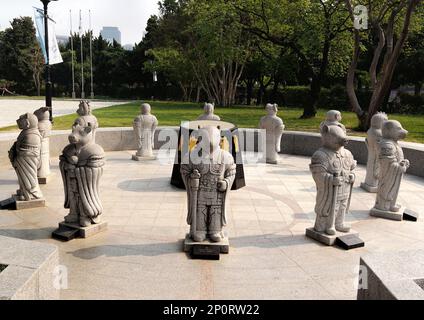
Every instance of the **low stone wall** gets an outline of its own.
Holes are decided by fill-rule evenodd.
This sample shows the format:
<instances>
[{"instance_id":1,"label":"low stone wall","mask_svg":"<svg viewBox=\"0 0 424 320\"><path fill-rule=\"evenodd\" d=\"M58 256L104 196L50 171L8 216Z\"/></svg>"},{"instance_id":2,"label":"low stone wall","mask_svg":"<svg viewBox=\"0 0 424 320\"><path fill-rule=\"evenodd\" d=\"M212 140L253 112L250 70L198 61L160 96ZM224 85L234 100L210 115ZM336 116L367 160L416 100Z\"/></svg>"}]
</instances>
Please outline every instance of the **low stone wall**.
<instances>
[{"instance_id":1,"label":"low stone wall","mask_svg":"<svg viewBox=\"0 0 424 320\"><path fill-rule=\"evenodd\" d=\"M60 295L59 292L54 286L55 270L59 263L59 259L58 248L54 245L0 236L0 264L8 266L0 273L0 300L58 300Z\"/></svg>"},{"instance_id":2,"label":"low stone wall","mask_svg":"<svg viewBox=\"0 0 424 320\"><path fill-rule=\"evenodd\" d=\"M415 250L413 251L369 254L361 258L359 279L358 300L424 300L424 271L422 267L424 263L424 250Z\"/></svg>"},{"instance_id":3,"label":"low stone wall","mask_svg":"<svg viewBox=\"0 0 424 320\"><path fill-rule=\"evenodd\" d=\"M286 131L283 136L281 146L281 153L288 154L306 156L311 156L321 146L321 139L319 134L315 133ZM112 151L135 150L137 147L132 128L102 128L97 131L96 140L106 151ZM424 145L415 143L401 143L406 158L410 160L411 164L408 174L424 177ZM359 164L366 165L367 159L367 149L365 143L365 139L360 137L349 137L349 146L347 147L353 154ZM50 147L51 157L58 157L63 149L68 143L68 137L70 130L66 131L54 131L50 139ZM7 153L17 136L17 132L8 134L0 134L0 166L9 162ZM166 137L172 134L177 135L178 127L159 127L155 136L155 148L160 148L166 141ZM254 146L244 143L244 149L248 151L257 151L260 138L260 131L252 129L240 129L240 131L246 138L249 134L254 136ZM176 148L178 142L172 141L170 148Z\"/></svg>"}]
</instances>

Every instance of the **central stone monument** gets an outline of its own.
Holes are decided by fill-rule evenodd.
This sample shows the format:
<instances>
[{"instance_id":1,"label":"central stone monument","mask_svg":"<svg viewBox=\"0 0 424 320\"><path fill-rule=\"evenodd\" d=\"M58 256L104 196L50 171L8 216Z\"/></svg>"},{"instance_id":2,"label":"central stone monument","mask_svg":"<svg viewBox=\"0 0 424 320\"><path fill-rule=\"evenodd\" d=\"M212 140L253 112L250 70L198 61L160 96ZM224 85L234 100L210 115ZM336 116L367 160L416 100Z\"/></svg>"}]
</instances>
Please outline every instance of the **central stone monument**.
<instances>
[{"instance_id":1,"label":"central stone monument","mask_svg":"<svg viewBox=\"0 0 424 320\"><path fill-rule=\"evenodd\" d=\"M379 183L375 207L371 210L370 215L372 216L399 221L403 220L403 215L405 208L398 204L397 201L403 176L410 166L409 160L405 159L403 151L397 141L405 139L408 133L398 121L391 120L384 123L382 129L382 139L379 144Z\"/></svg>"},{"instance_id":2,"label":"central stone monument","mask_svg":"<svg viewBox=\"0 0 424 320\"><path fill-rule=\"evenodd\" d=\"M188 209L187 222L190 226L190 232L186 237L184 245L184 251L191 253L193 257L206 256L219 257L219 253L229 253L229 247L228 237L223 233L223 228L226 224L226 214L225 212L226 200L235 178L236 168L233 157L230 153L220 148L221 134L217 128L212 126L208 126L198 130L199 140L197 144L191 152L187 163L181 165L181 174L187 190L188 204Z\"/></svg>"},{"instance_id":3,"label":"central stone monument","mask_svg":"<svg viewBox=\"0 0 424 320\"><path fill-rule=\"evenodd\" d=\"M148 160L152 160L156 159L153 153L154 141L154 137L156 129L158 125L158 121L156 117L151 114L151 107L148 103L141 104L141 111L140 115L136 117L133 123L134 132L136 140L138 145L138 149L136 154L132 156L132 160L139 161Z\"/></svg>"},{"instance_id":4,"label":"central stone monument","mask_svg":"<svg viewBox=\"0 0 424 320\"><path fill-rule=\"evenodd\" d=\"M43 195L39 186L37 174L40 163L40 159L42 138L38 129L38 120L36 116L30 113L26 113L17 120L18 127L22 130L9 152L9 159L18 177L19 189L13 197L16 203L16 209L18 210L45 206L45 202Z\"/></svg>"},{"instance_id":5,"label":"central stone monument","mask_svg":"<svg viewBox=\"0 0 424 320\"><path fill-rule=\"evenodd\" d=\"M315 226L306 230L306 236L330 246L337 244L347 249L357 248L363 246L363 241L357 237L357 232L351 230L351 227L345 223L345 216L349 211L355 177L354 170L357 164L350 151L344 148L348 142L346 134L343 128L336 123L331 125L323 124L321 127L323 146L313 155L310 167L317 188L316 207L315 205L316 219Z\"/></svg>"},{"instance_id":6,"label":"central stone monument","mask_svg":"<svg viewBox=\"0 0 424 320\"><path fill-rule=\"evenodd\" d=\"M232 186L232 190L238 190L246 186L242 154L239 131L237 127L233 124L228 122L209 120L204 120L200 121L192 121L184 123L180 128L178 136L178 144L171 179L171 185L181 189L186 189L181 173L181 164L184 158L187 158L192 149L197 143L196 133L199 128L203 128L209 126L213 126L219 130L221 134L221 141L220 145L222 149L232 154L234 161L236 164L236 175L235 180Z\"/></svg>"}]
</instances>

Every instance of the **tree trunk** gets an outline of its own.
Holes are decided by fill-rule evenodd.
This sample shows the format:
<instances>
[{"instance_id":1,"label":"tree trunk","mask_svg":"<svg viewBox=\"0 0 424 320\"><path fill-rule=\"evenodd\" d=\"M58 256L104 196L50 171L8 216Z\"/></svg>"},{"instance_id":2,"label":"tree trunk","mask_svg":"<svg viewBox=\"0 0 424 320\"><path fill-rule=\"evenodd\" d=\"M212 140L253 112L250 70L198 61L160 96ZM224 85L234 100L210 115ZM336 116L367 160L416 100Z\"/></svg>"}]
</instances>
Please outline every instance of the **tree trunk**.
<instances>
[{"instance_id":1,"label":"tree trunk","mask_svg":"<svg viewBox=\"0 0 424 320\"><path fill-rule=\"evenodd\" d=\"M247 80L246 89L246 103L249 107L251 105L253 93L254 84L254 80L253 79L249 79Z\"/></svg>"},{"instance_id":2,"label":"tree trunk","mask_svg":"<svg viewBox=\"0 0 424 320\"><path fill-rule=\"evenodd\" d=\"M416 84L415 82L414 91L415 96L419 96L421 93L423 83L419 82L417 82Z\"/></svg>"}]
</instances>

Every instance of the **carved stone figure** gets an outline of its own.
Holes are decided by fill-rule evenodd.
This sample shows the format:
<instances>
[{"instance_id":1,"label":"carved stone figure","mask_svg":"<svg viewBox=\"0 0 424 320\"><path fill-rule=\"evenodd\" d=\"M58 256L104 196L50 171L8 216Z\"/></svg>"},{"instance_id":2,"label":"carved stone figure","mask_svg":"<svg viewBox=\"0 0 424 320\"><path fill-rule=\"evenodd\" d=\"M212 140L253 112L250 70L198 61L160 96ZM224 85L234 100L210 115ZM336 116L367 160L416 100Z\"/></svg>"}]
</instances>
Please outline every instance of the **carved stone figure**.
<instances>
[{"instance_id":1,"label":"carved stone figure","mask_svg":"<svg viewBox=\"0 0 424 320\"><path fill-rule=\"evenodd\" d=\"M320 131L322 135L323 133L323 129L325 125L330 126L338 126L343 129L343 130L346 134L346 127L341 123L342 119L342 115L340 111L336 110L331 110L327 112L325 121L321 123L320 127Z\"/></svg>"},{"instance_id":2,"label":"carved stone figure","mask_svg":"<svg viewBox=\"0 0 424 320\"><path fill-rule=\"evenodd\" d=\"M40 184L47 184L47 179L50 174L50 156L49 143L49 139L51 132L52 125L49 119L49 108L43 107L34 112L34 114L38 119L38 127L40 134L42 138L41 147L41 151L40 166L38 170L38 180Z\"/></svg>"},{"instance_id":3,"label":"carved stone figure","mask_svg":"<svg viewBox=\"0 0 424 320\"><path fill-rule=\"evenodd\" d=\"M104 150L94 142L93 130L91 125L82 126L77 124L72 127L72 133L69 137L70 144L64 149L60 159L60 168L64 184L65 198L65 208L70 209L69 215L65 217L65 222L71 224L78 224L82 227L88 227L93 224L97 224L101 222L101 217L103 210L99 195L99 185L101 177L103 173L103 167L105 163L105 157Z\"/></svg>"},{"instance_id":4,"label":"carved stone figure","mask_svg":"<svg viewBox=\"0 0 424 320\"><path fill-rule=\"evenodd\" d=\"M230 191L235 178L236 168L233 157L230 153L221 149L220 146L221 135L219 130L214 127L207 127L199 130L199 134L202 138L200 143L191 151L189 164L181 164L181 173L187 190L188 200L188 212L187 223L191 226L190 231L190 238L196 242L201 242L208 239L212 242L217 243L223 241L225 237L222 230L226 223L226 217L225 208L228 192Z\"/></svg>"},{"instance_id":5,"label":"carved stone figure","mask_svg":"<svg viewBox=\"0 0 424 320\"><path fill-rule=\"evenodd\" d=\"M348 142L347 137L344 131L340 126L330 125L324 125L322 128L322 135L323 146L313 155L310 167L317 189L317 194L315 210L317 216L314 230L319 233L324 233L331 236L335 235L339 232L346 233L350 232L350 227L345 224L345 216L349 210L353 185L355 181L355 175L353 171L356 167L356 163L350 151L344 148Z\"/></svg>"},{"instance_id":6,"label":"carved stone figure","mask_svg":"<svg viewBox=\"0 0 424 320\"><path fill-rule=\"evenodd\" d=\"M138 149L136 154L132 159L138 161L148 159L153 159L154 157L153 153L155 132L158 125L158 121L156 117L151 114L151 106L146 103L141 105L141 111L140 115L135 118L133 125L135 135L138 145Z\"/></svg>"},{"instance_id":7,"label":"carved stone figure","mask_svg":"<svg viewBox=\"0 0 424 320\"><path fill-rule=\"evenodd\" d=\"M204 114L200 115L197 120L210 120L219 121L221 120L220 117L214 114L214 104L209 103L205 103L204 108Z\"/></svg>"},{"instance_id":8,"label":"carved stone figure","mask_svg":"<svg viewBox=\"0 0 424 320\"><path fill-rule=\"evenodd\" d=\"M74 121L74 126L79 125L84 127L86 126L90 126L92 130L92 135L95 143L96 135L96 131L99 127L99 124L97 119L92 113L90 105L88 101L81 100L78 108L77 113L80 116Z\"/></svg>"},{"instance_id":9,"label":"carved stone figure","mask_svg":"<svg viewBox=\"0 0 424 320\"><path fill-rule=\"evenodd\" d=\"M9 152L9 158L15 170L18 177L19 187L16 197L16 201L28 201L42 199L43 196L39 186L37 174L40 162L40 158L41 142L42 138L38 129L38 120L35 115L28 113L20 116L17 121L18 127L22 130Z\"/></svg>"},{"instance_id":10,"label":"carved stone figure","mask_svg":"<svg viewBox=\"0 0 424 320\"><path fill-rule=\"evenodd\" d=\"M277 116L278 108L278 104L266 104L266 110L268 115L261 118L259 125L260 129L266 130L266 162L270 164L277 164L278 154L281 149L281 140L283 132L285 127L282 119Z\"/></svg>"},{"instance_id":11,"label":"carved stone figure","mask_svg":"<svg viewBox=\"0 0 424 320\"><path fill-rule=\"evenodd\" d=\"M383 113L378 113L372 117L371 122L371 128L368 130L367 135L366 143L368 150L368 155L366 177L365 182L361 184L361 188L371 193L376 193L378 188L379 166L379 144L382 138L382 127L384 122L388 120L387 114Z\"/></svg>"},{"instance_id":12,"label":"carved stone figure","mask_svg":"<svg viewBox=\"0 0 424 320\"><path fill-rule=\"evenodd\" d=\"M399 140L405 139L408 133L398 121L391 120L384 123L382 129L382 139L379 144L380 149L379 154L379 183L375 207L371 212L371 215L386 218L397 220L402 220L402 207L397 204L397 200L402 179L404 175L410 166L410 162L404 158L403 150L398 143Z\"/></svg>"}]
</instances>

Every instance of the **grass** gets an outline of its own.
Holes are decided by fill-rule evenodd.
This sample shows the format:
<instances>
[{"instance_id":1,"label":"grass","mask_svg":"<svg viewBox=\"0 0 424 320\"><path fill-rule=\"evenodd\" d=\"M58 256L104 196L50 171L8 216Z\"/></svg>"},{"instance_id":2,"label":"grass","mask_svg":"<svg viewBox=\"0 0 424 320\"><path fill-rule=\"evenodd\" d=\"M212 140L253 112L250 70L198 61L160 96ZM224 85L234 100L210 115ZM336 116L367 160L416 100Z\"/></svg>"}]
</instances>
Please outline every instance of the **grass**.
<instances>
[{"instance_id":1,"label":"grass","mask_svg":"<svg viewBox=\"0 0 424 320\"><path fill-rule=\"evenodd\" d=\"M152 113L156 115L161 126L179 126L182 121L192 120L197 118L202 112L202 105L193 103L175 102L151 101ZM112 106L107 108L98 109L93 112L99 120L101 127L130 127L140 108L140 102L116 106ZM223 121L227 121L235 124L239 127L252 128L257 128L260 119L265 113L263 107L234 106L230 108L222 108L217 107L215 112L220 116ZM316 118L304 120L299 119L303 110L300 108L280 108L279 116L283 119L286 126L286 130L293 131L299 131L318 132L319 125L325 117L326 109L320 109ZM389 116L392 119L399 120L410 133L406 141L424 143L424 116L400 115L394 114ZM366 133L354 131L358 124L357 119L355 114L351 112L343 112L343 122L349 131L349 135L362 136ZM54 125L54 130L69 130L77 115L68 115L55 118ZM9 131L17 128L16 127L1 128L0 131Z\"/></svg>"}]
</instances>

